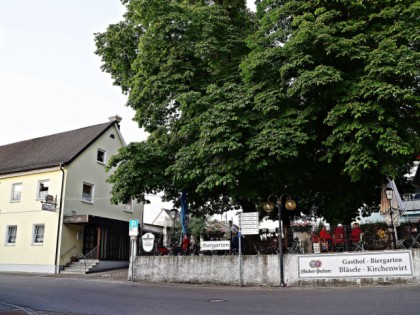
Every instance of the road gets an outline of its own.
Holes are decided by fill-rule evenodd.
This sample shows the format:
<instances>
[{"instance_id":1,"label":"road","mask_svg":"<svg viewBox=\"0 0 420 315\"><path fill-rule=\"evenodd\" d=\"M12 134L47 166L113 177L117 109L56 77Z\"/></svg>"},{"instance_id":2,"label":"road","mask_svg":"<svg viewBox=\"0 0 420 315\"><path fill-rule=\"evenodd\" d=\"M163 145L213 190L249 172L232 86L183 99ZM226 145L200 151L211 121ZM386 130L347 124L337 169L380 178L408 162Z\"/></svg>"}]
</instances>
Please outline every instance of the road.
<instances>
[{"instance_id":1,"label":"road","mask_svg":"<svg viewBox=\"0 0 420 315\"><path fill-rule=\"evenodd\" d=\"M155 284L86 277L60 277L41 275L5 274L0 273L0 315L9 314L12 309L19 309L18 314L149 314L157 315L164 314L276 314L357 314L420 314L420 286L341 287L331 288L298 288L236 287L177 284Z\"/></svg>"}]
</instances>

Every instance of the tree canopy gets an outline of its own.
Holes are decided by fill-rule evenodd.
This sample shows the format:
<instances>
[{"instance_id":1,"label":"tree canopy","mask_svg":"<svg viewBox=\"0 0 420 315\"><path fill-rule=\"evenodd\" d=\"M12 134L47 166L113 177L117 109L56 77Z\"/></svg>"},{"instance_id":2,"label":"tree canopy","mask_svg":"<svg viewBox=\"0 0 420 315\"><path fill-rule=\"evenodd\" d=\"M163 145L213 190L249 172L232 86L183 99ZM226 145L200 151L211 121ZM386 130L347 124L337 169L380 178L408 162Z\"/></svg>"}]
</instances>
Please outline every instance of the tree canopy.
<instances>
[{"instance_id":1,"label":"tree canopy","mask_svg":"<svg viewBox=\"0 0 420 315\"><path fill-rule=\"evenodd\" d=\"M145 201L145 194L163 191L166 199L178 203L181 190L187 192L191 213L196 216L216 213L238 207L250 212L271 193L287 192L298 199L300 211L314 211L334 222L349 222L361 207L369 208L379 203L379 187L387 175L396 178L405 173L420 148L418 139L420 107L419 96L420 75L419 30L420 4L415 1L307 1L262 0L258 2L256 16L246 9L245 1L165 0L124 0L127 10L123 21L96 35L97 54L103 58L102 70L110 73L115 82L128 96L127 105L136 110L135 121L151 135L146 141L130 144L109 160L109 168L118 167L109 180L113 185L113 202L123 202L133 197L140 201Z\"/></svg>"}]
</instances>

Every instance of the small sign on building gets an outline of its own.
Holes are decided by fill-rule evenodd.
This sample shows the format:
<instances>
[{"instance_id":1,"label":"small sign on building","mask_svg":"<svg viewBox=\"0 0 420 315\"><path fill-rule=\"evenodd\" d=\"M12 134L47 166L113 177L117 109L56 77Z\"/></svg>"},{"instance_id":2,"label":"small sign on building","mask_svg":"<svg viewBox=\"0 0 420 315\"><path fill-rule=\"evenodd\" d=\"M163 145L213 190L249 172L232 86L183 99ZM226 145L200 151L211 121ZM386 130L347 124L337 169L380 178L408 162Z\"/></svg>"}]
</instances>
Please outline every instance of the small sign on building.
<instances>
[{"instance_id":1,"label":"small sign on building","mask_svg":"<svg viewBox=\"0 0 420 315\"><path fill-rule=\"evenodd\" d=\"M153 250L154 246L154 242L155 238L154 234L150 233L147 233L142 236L142 242L143 250L146 252L150 252Z\"/></svg>"},{"instance_id":2,"label":"small sign on building","mask_svg":"<svg viewBox=\"0 0 420 315\"><path fill-rule=\"evenodd\" d=\"M56 211L57 204L56 201L57 198L53 198L55 197L51 195L46 195L45 200L46 201L41 201L42 206L42 210L49 211Z\"/></svg>"}]
</instances>

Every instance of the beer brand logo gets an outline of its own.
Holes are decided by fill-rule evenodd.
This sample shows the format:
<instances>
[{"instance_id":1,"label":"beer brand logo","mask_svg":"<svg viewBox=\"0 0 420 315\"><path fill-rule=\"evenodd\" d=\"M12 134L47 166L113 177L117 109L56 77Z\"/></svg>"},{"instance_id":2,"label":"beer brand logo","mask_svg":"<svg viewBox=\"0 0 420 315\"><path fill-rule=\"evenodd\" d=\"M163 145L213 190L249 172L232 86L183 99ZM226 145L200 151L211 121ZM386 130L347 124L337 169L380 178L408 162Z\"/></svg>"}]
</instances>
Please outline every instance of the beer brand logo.
<instances>
[{"instance_id":1,"label":"beer brand logo","mask_svg":"<svg viewBox=\"0 0 420 315\"><path fill-rule=\"evenodd\" d=\"M323 265L322 264L321 260L311 260L309 263L310 268L319 268Z\"/></svg>"}]
</instances>

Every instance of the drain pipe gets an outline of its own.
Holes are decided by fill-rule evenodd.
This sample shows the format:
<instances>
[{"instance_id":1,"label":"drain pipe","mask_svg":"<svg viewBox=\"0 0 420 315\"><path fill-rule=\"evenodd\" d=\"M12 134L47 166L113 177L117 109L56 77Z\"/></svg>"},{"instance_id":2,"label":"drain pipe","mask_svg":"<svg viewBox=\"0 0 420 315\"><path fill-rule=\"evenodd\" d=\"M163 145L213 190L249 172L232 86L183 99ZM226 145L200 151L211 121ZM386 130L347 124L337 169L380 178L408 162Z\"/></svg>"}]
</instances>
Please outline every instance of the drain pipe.
<instances>
[{"instance_id":1,"label":"drain pipe","mask_svg":"<svg viewBox=\"0 0 420 315\"><path fill-rule=\"evenodd\" d=\"M55 257L55 269L56 267L55 273L58 274L59 272L60 265L58 253L59 249L59 243L61 230L62 218L62 207L63 201L64 183L65 173L63 168L63 164L61 162L60 167L60 169L62 173L62 179L60 196L59 211L58 225L57 232L56 248Z\"/></svg>"}]
</instances>

